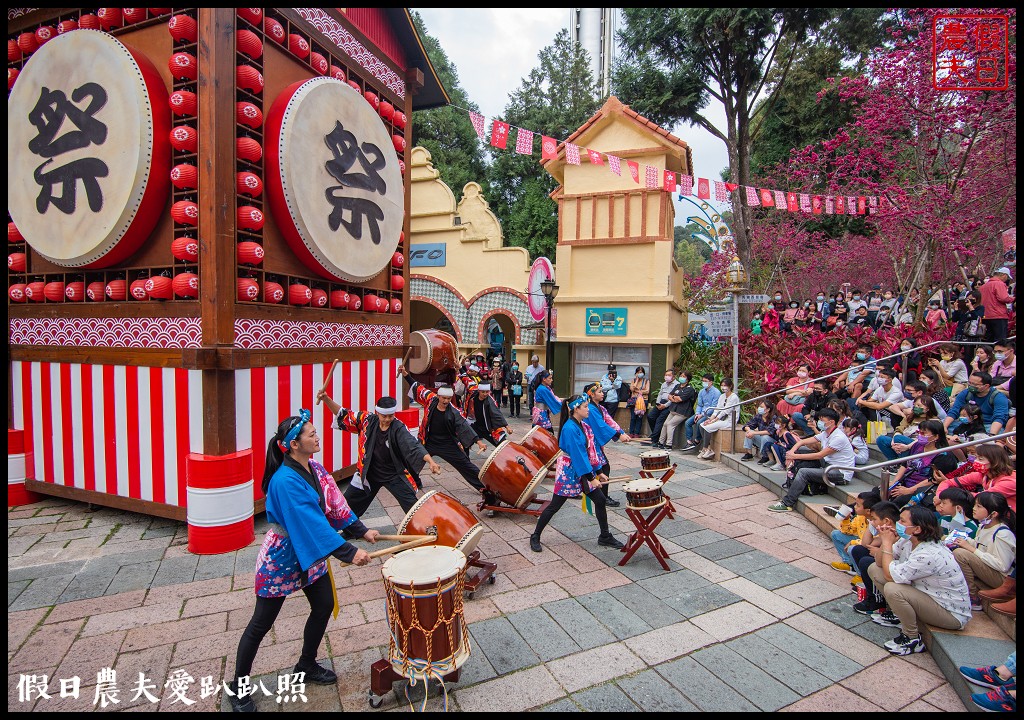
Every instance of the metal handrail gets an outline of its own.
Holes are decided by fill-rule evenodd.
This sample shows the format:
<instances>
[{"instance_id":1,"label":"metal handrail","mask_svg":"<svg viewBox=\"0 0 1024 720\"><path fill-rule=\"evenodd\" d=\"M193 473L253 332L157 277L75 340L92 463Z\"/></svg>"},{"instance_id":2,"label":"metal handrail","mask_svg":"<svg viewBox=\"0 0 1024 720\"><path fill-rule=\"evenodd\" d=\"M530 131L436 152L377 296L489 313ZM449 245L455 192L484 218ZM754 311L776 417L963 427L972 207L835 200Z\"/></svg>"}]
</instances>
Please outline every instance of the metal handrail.
<instances>
[{"instance_id":1,"label":"metal handrail","mask_svg":"<svg viewBox=\"0 0 1024 720\"><path fill-rule=\"evenodd\" d=\"M865 471L883 468L930 456L957 449L990 443L1007 437L1016 436L1016 431L997 434L981 439L977 439L924 452L866 466L848 466L830 465L829 469L857 471Z\"/></svg>"}]
</instances>

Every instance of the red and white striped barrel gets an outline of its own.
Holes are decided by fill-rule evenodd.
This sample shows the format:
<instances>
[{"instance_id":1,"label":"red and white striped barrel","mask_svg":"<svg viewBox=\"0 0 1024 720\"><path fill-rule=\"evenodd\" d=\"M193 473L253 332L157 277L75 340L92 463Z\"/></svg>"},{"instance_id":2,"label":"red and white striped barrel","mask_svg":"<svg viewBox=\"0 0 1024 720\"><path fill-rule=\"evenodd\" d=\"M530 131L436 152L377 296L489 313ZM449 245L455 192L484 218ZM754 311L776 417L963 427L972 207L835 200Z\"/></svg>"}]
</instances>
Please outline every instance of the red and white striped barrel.
<instances>
[{"instance_id":1,"label":"red and white striped barrel","mask_svg":"<svg viewBox=\"0 0 1024 720\"><path fill-rule=\"evenodd\" d=\"M248 545L254 538L253 469L251 448L222 456L212 456L190 453L186 458L188 550L195 554L219 554L235 551Z\"/></svg>"},{"instance_id":2,"label":"red and white striped barrel","mask_svg":"<svg viewBox=\"0 0 1024 720\"><path fill-rule=\"evenodd\" d=\"M24 430L19 430L8 428L8 507L29 504L41 500L43 496L26 490L24 484L26 477L26 459Z\"/></svg>"}]
</instances>

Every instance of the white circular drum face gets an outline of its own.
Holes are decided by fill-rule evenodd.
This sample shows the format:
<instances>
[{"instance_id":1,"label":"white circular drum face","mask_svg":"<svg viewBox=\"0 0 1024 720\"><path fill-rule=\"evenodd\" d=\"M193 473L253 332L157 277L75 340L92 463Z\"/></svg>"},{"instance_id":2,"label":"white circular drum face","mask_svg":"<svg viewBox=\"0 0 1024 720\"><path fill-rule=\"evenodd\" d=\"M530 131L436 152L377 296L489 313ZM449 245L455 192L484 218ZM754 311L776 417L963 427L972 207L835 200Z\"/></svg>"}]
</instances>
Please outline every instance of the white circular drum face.
<instances>
[{"instance_id":1,"label":"white circular drum face","mask_svg":"<svg viewBox=\"0 0 1024 720\"><path fill-rule=\"evenodd\" d=\"M139 64L124 45L105 32L77 30L55 37L40 48L25 65L8 99L8 204L10 215L30 246L48 260L65 267L95 266L121 242L136 218L153 168L154 142L154 103ZM166 104L158 112L167 113Z\"/></svg>"},{"instance_id":2,"label":"white circular drum face","mask_svg":"<svg viewBox=\"0 0 1024 720\"><path fill-rule=\"evenodd\" d=\"M384 578L396 584L408 586L413 584L420 586L436 583L440 580L446 580L456 576L466 566L466 555L458 549L440 546L432 546L409 549L394 555L385 562L382 568L382 574Z\"/></svg>"},{"instance_id":3,"label":"white circular drum face","mask_svg":"<svg viewBox=\"0 0 1024 720\"><path fill-rule=\"evenodd\" d=\"M404 219L404 187L391 137L379 116L358 92L335 78L317 78L306 82L294 90L281 117L278 146L269 150L277 154L278 176L268 178L285 202L288 216L276 219L283 226L290 221L293 228L283 227L285 237L304 261L316 263L312 269L333 278L354 282L368 281L389 266L397 246ZM295 246L299 240L306 252Z\"/></svg>"}]
</instances>

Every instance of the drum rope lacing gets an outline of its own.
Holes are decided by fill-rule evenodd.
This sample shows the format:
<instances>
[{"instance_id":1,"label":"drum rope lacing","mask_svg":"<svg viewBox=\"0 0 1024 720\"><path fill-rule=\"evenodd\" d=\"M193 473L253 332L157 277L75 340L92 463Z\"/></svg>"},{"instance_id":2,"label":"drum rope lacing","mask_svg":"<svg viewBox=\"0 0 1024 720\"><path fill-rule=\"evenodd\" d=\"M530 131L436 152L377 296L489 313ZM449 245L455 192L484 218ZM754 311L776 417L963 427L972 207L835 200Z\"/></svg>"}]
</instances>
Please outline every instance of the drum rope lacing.
<instances>
[{"instance_id":1,"label":"drum rope lacing","mask_svg":"<svg viewBox=\"0 0 1024 720\"><path fill-rule=\"evenodd\" d=\"M464 618L463 605L465 573L459 572L454 582L451 617L445 618L443 604L446 590L452 588L451 583L445 587L446 580L438 579L436 587L426 594L417 591L417 584L411 583L408 592L403 588L400 593L391 583L386 583L386 597L385 608L388 616L390 637L389 656L393 666L399 659L399 647L409 648L409 634L415 630L423 633L427 646L427 658L412 658L406 655L401 657L401 674L410 680L404 691L411 711L414 711L408 688L415 687L420 677L424 682L424 697L420 712L425 712L429 694L429 677L435 678L441 686L443 693L443 710L448 711L448 692L442 677L457 669L454 661L461 651L469 652L468 629ZM410 604L412 616L408 628L402 626L402 621L398 611L398 594L404 597L421 598L437 597L437 620L431 628L425 628L420 624L415 600ZM429 658L433 655L433 634L444 624L449 647L453 654L437 662ZM460 640L457 647L454 630L455 622L459 622ZM400 632L403 642L399 644L396 630Z\"/></svg>"}]
</instances>

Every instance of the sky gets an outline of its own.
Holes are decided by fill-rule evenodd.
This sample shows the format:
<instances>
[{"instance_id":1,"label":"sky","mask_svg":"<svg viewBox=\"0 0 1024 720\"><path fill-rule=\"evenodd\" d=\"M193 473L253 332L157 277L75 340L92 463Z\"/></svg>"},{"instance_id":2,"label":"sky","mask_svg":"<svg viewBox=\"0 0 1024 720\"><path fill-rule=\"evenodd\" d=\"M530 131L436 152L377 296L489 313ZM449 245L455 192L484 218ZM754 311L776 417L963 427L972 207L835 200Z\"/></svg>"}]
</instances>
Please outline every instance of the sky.
<instances>
[{"instance_id":1,"label":"sky","mask_svg":"<svg viewBox=\"0 0 1024 720\"><path fill-rule=\"evenodd\" d=\"M491 8L410 8L420 14L429 33L436 38L456 69L461 85L488 120L501 119L509 96L538 63L540 51L552 42L559 31L569 25L569 8L515 9ZM682 123L668 130L691 146L695 176L719 180L721 170L728 165L728 156L724 143L702 128ZM724 112L719 103L713 101L705 113L717 127L724 129ZM677 201L677 224L685 224L686 214L692 214L693 206Z\"/></svg>"}]
</instances>

